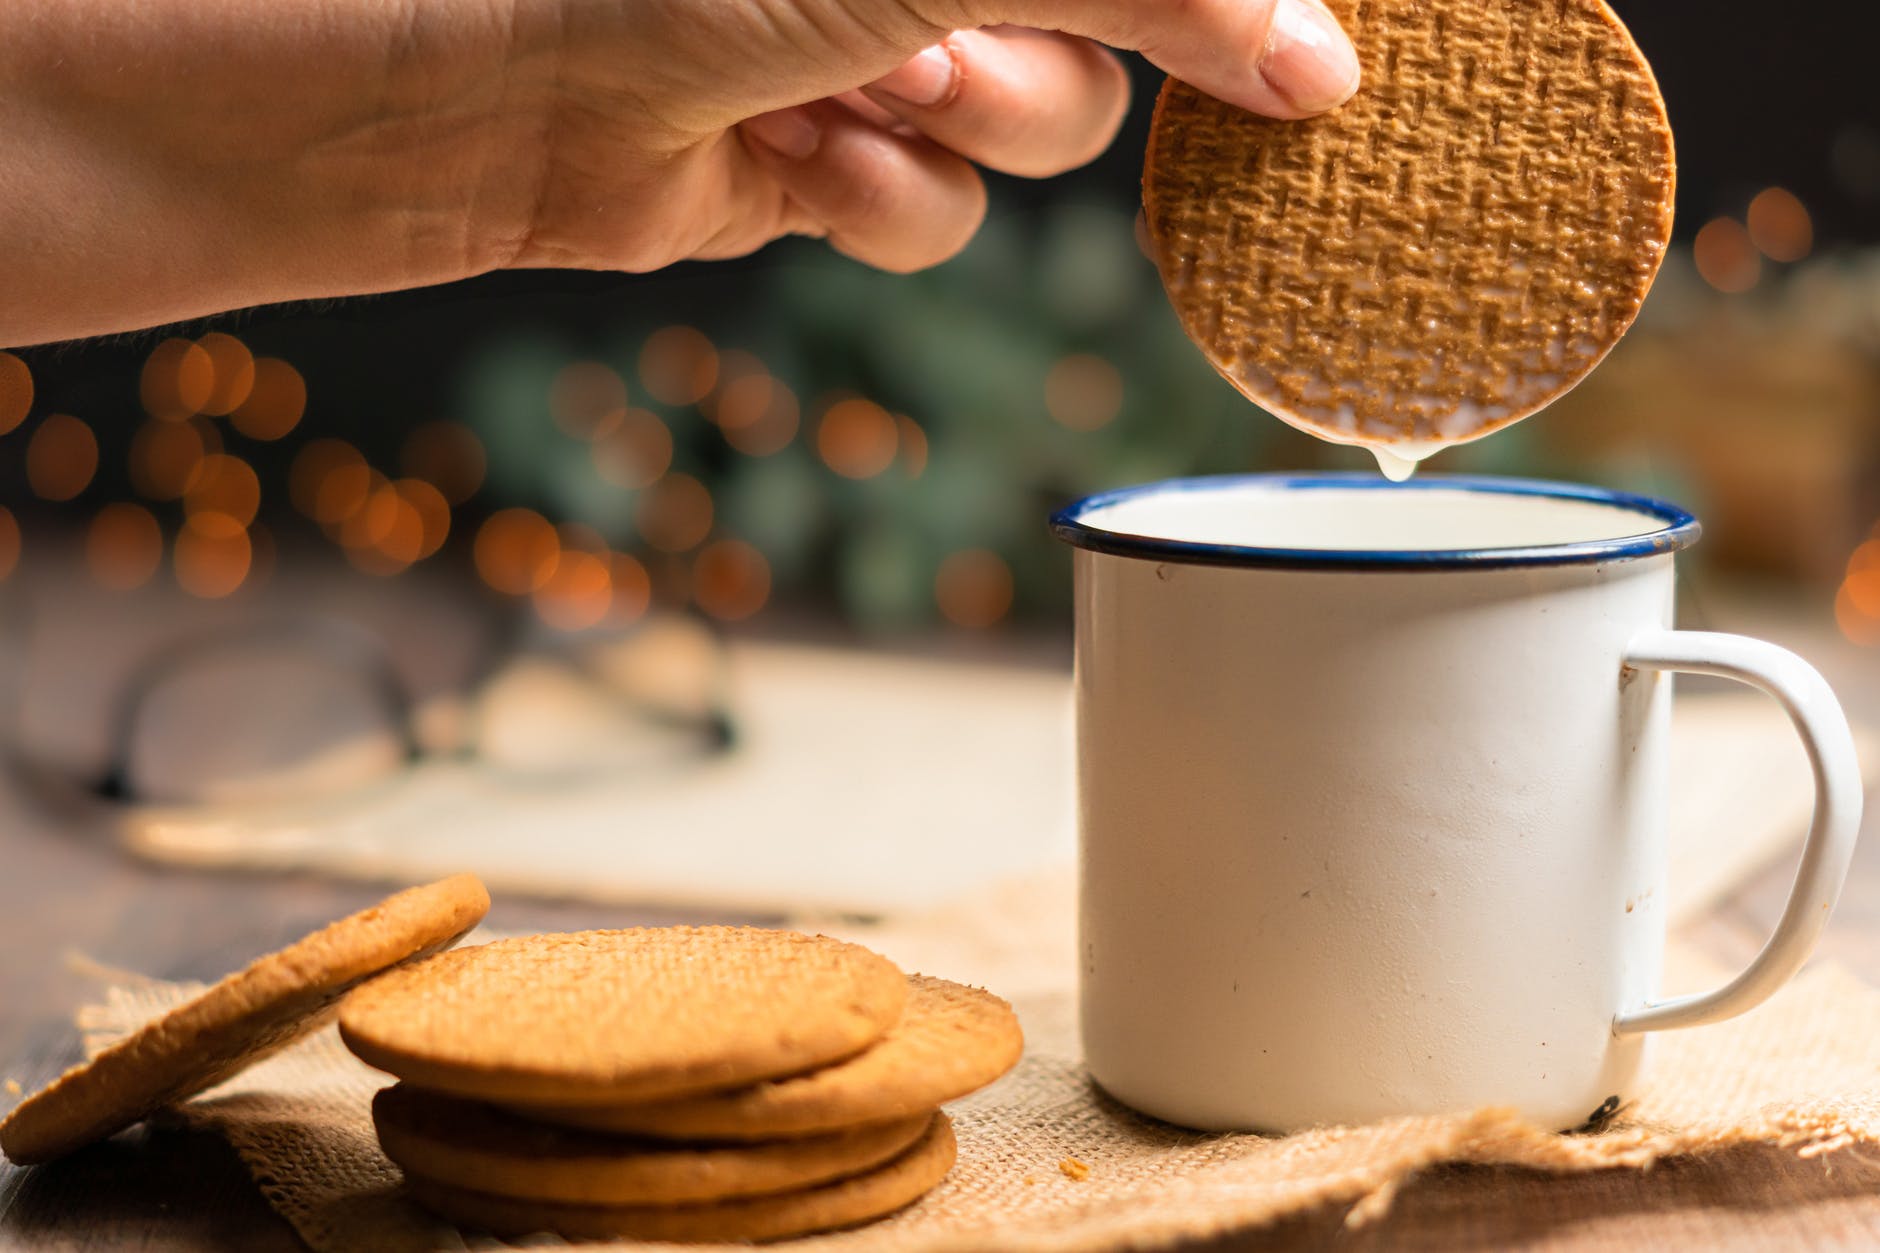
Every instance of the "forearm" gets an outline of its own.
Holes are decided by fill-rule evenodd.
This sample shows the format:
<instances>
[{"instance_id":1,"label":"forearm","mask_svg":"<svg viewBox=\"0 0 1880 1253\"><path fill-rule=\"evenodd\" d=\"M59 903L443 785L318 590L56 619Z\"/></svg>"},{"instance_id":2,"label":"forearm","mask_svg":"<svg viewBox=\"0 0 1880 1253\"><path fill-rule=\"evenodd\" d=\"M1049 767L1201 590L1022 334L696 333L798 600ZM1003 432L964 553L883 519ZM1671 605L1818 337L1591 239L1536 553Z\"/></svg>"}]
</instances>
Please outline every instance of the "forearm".
<instances>
[{"instance_id":1,"label":"forearm","mask_svg":"<svg viewBox=\"0 0 1880 1253\"><path fill-rule=\"evenodd\" d=\"M41 342L151 325L246 305L408 287L458 278L500 265L527 225L541 171L532 168L553 79L551 41L518 33L510 0L17 0L0 6L0 302L0 345Z\"/></svg>"}]
</instances>

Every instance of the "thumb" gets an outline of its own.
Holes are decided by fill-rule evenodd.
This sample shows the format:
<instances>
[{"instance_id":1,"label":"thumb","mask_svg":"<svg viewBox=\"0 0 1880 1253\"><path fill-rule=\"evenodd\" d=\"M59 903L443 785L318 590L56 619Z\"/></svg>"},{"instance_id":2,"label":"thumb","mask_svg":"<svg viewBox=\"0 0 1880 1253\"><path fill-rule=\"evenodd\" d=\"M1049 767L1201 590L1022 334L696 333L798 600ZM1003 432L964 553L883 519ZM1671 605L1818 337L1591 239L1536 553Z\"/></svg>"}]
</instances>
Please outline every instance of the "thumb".
<instances>
[{"instance_id":1,"label":"thumb","mask_svg":"<svg viewBox=\"0 0 1880 1253\"><path fill-rule=\"evenodd\" d=\"M965 12L957 26L1009 23L1062 31L1142 53L1161 69L1224 101L1269 116L1294 119L1323 112L1349 99L1359 85L1359 62L1353 46L1333 15L1319 0L955 0Z\"/></svg>"}]
</instances>

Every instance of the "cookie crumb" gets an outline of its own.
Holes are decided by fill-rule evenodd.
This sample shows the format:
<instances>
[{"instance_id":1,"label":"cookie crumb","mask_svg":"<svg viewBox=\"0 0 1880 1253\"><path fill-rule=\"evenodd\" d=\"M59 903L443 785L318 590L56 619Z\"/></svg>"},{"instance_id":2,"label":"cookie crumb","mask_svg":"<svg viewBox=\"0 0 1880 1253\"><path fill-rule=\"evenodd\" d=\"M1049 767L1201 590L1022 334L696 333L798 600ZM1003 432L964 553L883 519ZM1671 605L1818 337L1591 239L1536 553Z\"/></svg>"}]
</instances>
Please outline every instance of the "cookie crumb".
<instances>
[{"instance_id":1,"label":"cookie crumb","mask_svg":"<svg viewBox=\"0 0 1880 1253\"><path fill-rule=\"evenodd\" d=\"M1059 1161L1058 1168L1066 1177L1079 1182L1087 1180L1092 1172L1089 1165L1077 1159L1068 1157Z\"/></svg>"},{"instance_id":2,"label":"cookie crumb","mask_svg":"<svg viewBox=\"0 0 1880 1253\"><path fill-rule=\"evenodd\" d=\"M1035 1177L1027 1174L1022 1180L1023 1184L1028 1187L1035 1186L1037 1181Z\"/></svg>"},{"instance_id":3,"label":"cookie crumb","mask_svg":"<svg viewBox=\"0 0 1880 1253\"><path fill-rule=\"evenodd\" d=\"M23 1094L23 1088L17 1079L9 1078L5 1080L4 1086L7 1094L17 1096Z\"/></svg>"}]
</instances>

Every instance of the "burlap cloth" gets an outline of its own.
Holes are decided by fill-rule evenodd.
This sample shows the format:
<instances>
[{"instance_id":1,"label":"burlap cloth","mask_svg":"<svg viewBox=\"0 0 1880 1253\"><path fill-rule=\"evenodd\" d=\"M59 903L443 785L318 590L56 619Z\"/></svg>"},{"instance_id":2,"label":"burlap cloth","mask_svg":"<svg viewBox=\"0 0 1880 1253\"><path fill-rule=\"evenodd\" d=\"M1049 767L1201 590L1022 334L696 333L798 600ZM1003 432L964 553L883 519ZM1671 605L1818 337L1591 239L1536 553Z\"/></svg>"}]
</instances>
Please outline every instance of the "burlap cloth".
<instances>
[{"instance_id":1,"label":"burlap cloth","mask_svg":"<svg viewBox=\"0 0 1880 1253\"><path fill-rule=\"evenodd\" d=\"M1764 1144L1769 1150L1743 1158L1742 1190L1767 1192L1765 1175L1826 1154L1870 1148L1880 1139L1880 993L1838 967L1816 966L1758 1010L1725 1024L1661 1036L1649 1087L1599 1134L1557 1135L1496 1111L1311 1132L1284 1138L1191 1133L1136 1116L1090 1086L1079 1064L1074 1023L1068 884L1052 880L1015 887L965 906L884 927L821 926L871 943L907 968L985 984L1013 999L1027 1030L1028 1050L1019 1068L996 1085L951 1107L960 1143L959 1165L939 1188L913 1207L869 1228L796 1242L791 1248L911 1251L1140 1249L1266 1225L1331 1204L1346 1205L1345 1223L1359 1226L1386 1212L1400 1187L1418 1172L1445 1162L1503 1165L1560 1173L1647 1167L1662 1159ZM351 1058L330 1028L168 1115L228 1139L268 1199L318 1253L506 1247L440 1225L400 1198L398 1172L377 1150L368 1113L370 1094L386 1079ZM193 989L156 981L122 981L80 1016L91 1046L101 1046ZM1715 978L1702 960L1673 949L1672 991ZM1481 1205L1532 1203L1531 1188L1509 1188L1484 1171ZM1059 1169L1068 1157L1090 1167L1081 1181Z\"/></svg>"}]
</instances>

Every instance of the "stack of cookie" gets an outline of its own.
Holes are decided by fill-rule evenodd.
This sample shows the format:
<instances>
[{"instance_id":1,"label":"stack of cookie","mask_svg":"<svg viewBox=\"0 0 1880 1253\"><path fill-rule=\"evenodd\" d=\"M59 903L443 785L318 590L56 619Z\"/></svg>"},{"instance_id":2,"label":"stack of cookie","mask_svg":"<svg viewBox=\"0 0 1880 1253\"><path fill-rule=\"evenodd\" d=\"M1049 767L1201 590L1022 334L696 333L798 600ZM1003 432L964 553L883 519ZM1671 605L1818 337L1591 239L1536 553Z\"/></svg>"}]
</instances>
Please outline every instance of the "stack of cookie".
<instances>
[{"instance_id":1,"label":"stack of cookie","mask_svg":"<svg viewBox=\"0 0 1880 1253\"><path fill-rule=\"evenodd\" d=\"M402 1080L379 1094L372 1110L380 1141L418 1202L449 1220L507 1235L549 1230L565 1236L685 1241L777 1239L866 1222L908 1205L942 1180L956 1158L952 1128L938 1106L991 1082L1017 1062L1023 1039L1009 1005L988 993L937 979L905 976L884 958L862 947L823 937L750 928L674 927L535 936L449 952L394 972L358 990L341 1006L341 1035L356 1055Z\"/></svg>"}]
</instances>

